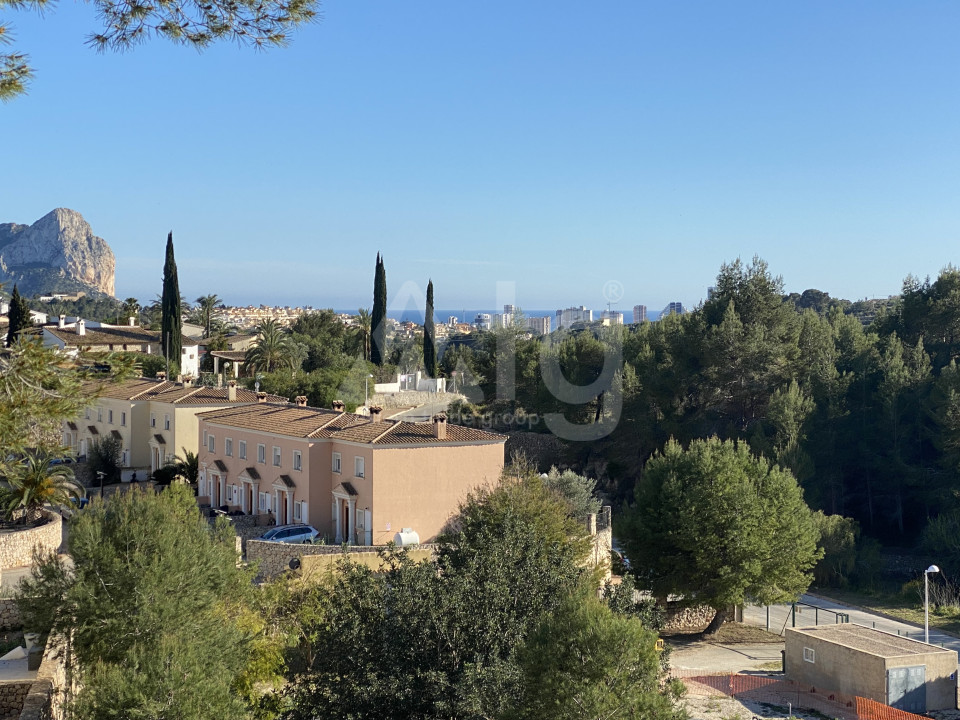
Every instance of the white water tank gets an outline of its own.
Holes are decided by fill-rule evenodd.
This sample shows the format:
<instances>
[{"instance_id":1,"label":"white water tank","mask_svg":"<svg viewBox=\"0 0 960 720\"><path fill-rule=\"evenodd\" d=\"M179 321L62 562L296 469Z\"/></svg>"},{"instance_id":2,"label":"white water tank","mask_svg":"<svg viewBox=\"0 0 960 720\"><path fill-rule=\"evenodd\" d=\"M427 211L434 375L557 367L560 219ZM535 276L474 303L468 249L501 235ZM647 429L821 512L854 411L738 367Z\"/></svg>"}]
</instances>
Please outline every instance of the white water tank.
<instances>
[{"instance_id":1,"label":"white water tank","mask_svg":"<svg viewBox=\"0 0 960 720\"><path fill-rule=\"evenodd\" d=\"M399 547L407 547L417 545L420 543L419 536L417 532L410 528L402 528L399 532L394 535L394 544Z\"/></svg>"}]
</instances>

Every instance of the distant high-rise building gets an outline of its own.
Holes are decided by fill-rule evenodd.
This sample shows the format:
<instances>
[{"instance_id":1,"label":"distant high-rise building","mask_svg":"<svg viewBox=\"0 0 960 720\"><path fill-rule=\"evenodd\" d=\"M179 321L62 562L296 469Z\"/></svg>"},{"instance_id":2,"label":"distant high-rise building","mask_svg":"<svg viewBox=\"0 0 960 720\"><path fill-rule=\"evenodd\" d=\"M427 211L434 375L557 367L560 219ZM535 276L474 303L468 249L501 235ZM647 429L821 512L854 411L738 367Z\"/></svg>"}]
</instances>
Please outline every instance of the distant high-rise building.
<instances>
[{"instance_id":1,"label":"distant high-rise building","mask_svg":"<svg viewBox=\"0 0 960 720\"><path fill-rule=\"evenodd\" d=\"M567 328L576 323L589 322L593 322L593 311L588 309L584 306L572 307L556 311L557 323L557 329Z\"/></svg>"},{"instance_id":2,"label":"distant high-rise building","mask_svg":"<svg viewBox=\"0 0 960 720\"><path fill-rule=\"evenodd\" d=\"M614 325L623 325L624 317L623 312L608 310L601 311L601 319L608 322L605 324Z\"/></svg>"},{"instance_id":3,"label":"distant high-rise building","mask_svg":"<svg viewBox=\"0 0 960 720\"><path fill-rule=\"evenodd\" d=\"M643 305L635 305L633 309L633 323L638 324L647 321L647 306Z\"/></svg>"},{"instance_id":4,"label":"distant high-rise building","mask_svg":"<svg viewBox=\"0 0 960 720\"><path fill-rule=\"evenodd\" d=\"M457 326L458 322L458 318L455 316L450 316L447 321L447 325L451 327Z\"/></svg>"},{"instance_id":5,"label":"distant high-rise building","mask_svg":"<svg viewBox=\"0 0 960 720\"><path fill-rule=\"evenodd\" d=\"M673 302L670 302L664 309L662 313L663 316L674 314L683 314L685 311L683 306L681 302L677 301Z\"/></svg>"},{"instance_id":6,"label":"distant high-rise building","mask_svg":"<svg viewBox=\"0 0 960 720\"><path fill-rule=\"evenodd\" d=\"M548 317L530 317L526 318L526 323L528 328L538 335L548 335L551 331L551 317L547 316Z\"/></svg>"},{"instance_id":7,"label":"distant high-rise building","mask_svg":"<svg viewBox=\"0 0 960 720\"><path fill-rule=\"evenodd\" d=\"M478 329L485 330L491 329L492 323L491 315L486 313L478 313L474 320L474 324Z\"/></svg>"},{"instance_id":8,"label":"distant high-rise building","mask_svg":"<svg viewBox=\"0 0 960 720\"><path fill-rule=\"evenodd\" d=\"M492 327L497 328L505 328L512 325L514 317L512 313L504 313L502 314L494 314L492 321Z\"/></svg>"},{"instance_id":9,"label":"distant high-rise building","mask_svg":"<svg viewBox=\"0 0 960 720\"><path fill-rule=\"evenodd\" d=\"M514 305L510 304L505 304L503 307L503 315L514 315L516 311Z\"/></svg>"}]
</instances>

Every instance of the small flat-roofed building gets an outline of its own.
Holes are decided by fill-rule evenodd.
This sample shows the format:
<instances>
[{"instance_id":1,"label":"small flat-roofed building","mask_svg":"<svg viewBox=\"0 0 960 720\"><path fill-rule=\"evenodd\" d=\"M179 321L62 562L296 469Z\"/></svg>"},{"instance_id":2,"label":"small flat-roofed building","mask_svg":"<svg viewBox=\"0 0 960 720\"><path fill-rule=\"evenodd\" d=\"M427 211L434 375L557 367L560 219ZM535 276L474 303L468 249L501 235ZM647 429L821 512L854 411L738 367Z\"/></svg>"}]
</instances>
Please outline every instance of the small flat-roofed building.
<instances>
[{"instance_id":1,"label":"small flat-roofed building","mask_svg":"<svg viewBox=\"0 0 960 720\"><path fill-rule=\"evenodd\" d=\"M916 713L957 708L957 652L855 624L839 624L804 628L788 628L786 632L786 676L802 686L871 699L910 712Z\"/></svg>"}]
</instances>

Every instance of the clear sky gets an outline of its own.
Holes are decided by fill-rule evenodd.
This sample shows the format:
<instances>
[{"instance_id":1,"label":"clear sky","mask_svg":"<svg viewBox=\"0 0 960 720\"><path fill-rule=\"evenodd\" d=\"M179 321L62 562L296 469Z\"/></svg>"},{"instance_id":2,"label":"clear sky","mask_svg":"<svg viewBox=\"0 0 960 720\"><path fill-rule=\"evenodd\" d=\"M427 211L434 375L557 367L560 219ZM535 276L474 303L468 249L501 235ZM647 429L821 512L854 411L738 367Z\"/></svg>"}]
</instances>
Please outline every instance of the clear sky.
<instances>
[{"instance_id":1,"label":"clear sky","mask_svg":"<svg viewBox=\"0 0 960 720\"><path fill-rule=\"evenodd\" d=\"M2 18L14 24L14 49L29 53L38 74L28 94L0 107L0 222L31 223L57 206L79 210L117 255L116 295L150 300L160 292L166 232L173 230L182 292L189 298L215 292L229 303L283 303L346 308L371 305L375 254L384 252L391 295L408 281L421 288L433 278L438 308L498 306L497 282L514 283L516 304L532 309L605 305L604 286L622 284L618 309L699 303L724 261L761 255L791 292L813 287L850 299L895 294L907 273L935 276L946 263L960 263L960 2L885 1L692 2L497 0L326 0L321 21L298 31L290 47L263 53L224 44L201 53L157 39L126 54L98 54L84 44L97 25L93 7L63 0L45 16L5 10Z\"/></svg>"}]
</instances>

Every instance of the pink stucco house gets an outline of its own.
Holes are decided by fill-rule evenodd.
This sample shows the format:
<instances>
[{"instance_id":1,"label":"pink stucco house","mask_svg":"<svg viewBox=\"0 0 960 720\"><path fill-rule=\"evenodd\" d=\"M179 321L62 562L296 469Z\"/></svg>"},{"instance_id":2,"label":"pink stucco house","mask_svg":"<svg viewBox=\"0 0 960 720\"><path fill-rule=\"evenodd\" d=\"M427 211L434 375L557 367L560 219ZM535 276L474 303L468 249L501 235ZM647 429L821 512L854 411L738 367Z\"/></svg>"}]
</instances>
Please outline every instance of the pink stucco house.
<instances>
[{"instance_id":1,"label":"pink stucco house","mask_svg":"<svg viewBox=\"0 0 960 720\"><path fill-rule=\"evenodd\" d=\"M447 424L445 415L435 416L432 422L420 423L382 419L376 407L369 417L344 412L342 402L330 410L307 407L305 397L293 405L265 403L217 410L198 414L200 436L200 495L208 497L212 507L224 506L250 514L272 513L278 524L303 522L313 525L332 542L366 545L386 544L404 527L416 531L422 543L434 539L469 492L482 485L497 483L503 467L505 436L476 429Z\"/></svg>"}]
</instances>

